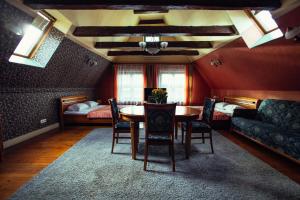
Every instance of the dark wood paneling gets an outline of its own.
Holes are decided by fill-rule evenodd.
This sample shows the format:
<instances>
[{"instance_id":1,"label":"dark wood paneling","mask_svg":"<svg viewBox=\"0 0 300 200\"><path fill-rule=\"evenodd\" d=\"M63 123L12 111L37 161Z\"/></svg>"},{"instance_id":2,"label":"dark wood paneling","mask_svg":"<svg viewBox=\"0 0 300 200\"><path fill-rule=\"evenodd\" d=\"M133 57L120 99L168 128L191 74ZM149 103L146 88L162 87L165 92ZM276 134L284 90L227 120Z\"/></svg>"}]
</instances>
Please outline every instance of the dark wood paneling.
<instances>
[{"instance_id":1,"label":"dark wood paneling","mask_svg":"<svg viewBox=\"0 0 300 200\"><path fill-rule=\"evenodd\" d=\"M281 4L280 0L221 0L184 0L180 1L164 0L150 0L152 1L144 0L116 0L112 1L98 0L91 0L87 1L77 0L24 0L24 3L32 8L37 9L111 9L134 10L158 10L181 9L203 9L232 10L250 9L259 10L266 10L279 8Z\"/></svg>"},{"instance_id":2,"label":"dark wood paneling","mask_svg":"<svg viewBox=\"0 0 300 200\"><path fill-rule=\"evenodd\" d=\"M168 43L168 48L183 48L181 47L188 48L198 48L196 49L203 48L212 48L212 44L210 42L206 41L171 41L169 42ZM96 42L95 44L95 48L102 49L118 48L127 47L139 47L139 43L137 42ZM147 43L147 45L152 46L156 46L160 44L152 43Z\"/></svg>"},{"instance_id":3,"label":"dark wood paneling","mask_svg":"<svg viewBox=\"0 0 300 200\"><path fill-rule=\"evenodd\" d=\"M164 56L177 55L194 56L199 55L199 52L195 50L182 50L180 51L161 51L154 55L152 55L145 51L108 51L107 55L110 56L131 56L129 55L136 56Z\"/></svg>"},{"instance_id":4,"label":"dark wood paneling","mask_svg":"<svg viewBox=\"0 0 300 200\"><path fill-rule=\"evenodd\" d=\"M149 35L172 36L230 36L238 34L233 24L228 26L86 26L76 27L73 33L74 36L83 37L95 37L116 36L145 36Z\"/></svg>"}]
</instances>

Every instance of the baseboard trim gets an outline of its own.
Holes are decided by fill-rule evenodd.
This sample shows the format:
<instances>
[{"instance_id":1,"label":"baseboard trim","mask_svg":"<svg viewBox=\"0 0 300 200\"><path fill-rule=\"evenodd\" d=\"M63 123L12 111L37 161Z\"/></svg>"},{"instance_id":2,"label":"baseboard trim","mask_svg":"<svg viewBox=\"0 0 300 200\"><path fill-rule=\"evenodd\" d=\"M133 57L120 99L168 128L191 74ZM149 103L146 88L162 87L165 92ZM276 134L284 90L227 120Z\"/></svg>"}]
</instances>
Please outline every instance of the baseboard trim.
<instances>
[{"instance_id":1,"label":"baseboard trim","mask_svg":"<svg viewBox=\"0 0 300 200\"><path fill-rule=\"evenodd\" d=\"M21 136L8 140L3 142L4 149L15 145L30 139L37 136L48 132L57 128L59 128L59 123L55 123L55 124L50 125L46 127L33 131Z\"/></svg>"}]
</instances>

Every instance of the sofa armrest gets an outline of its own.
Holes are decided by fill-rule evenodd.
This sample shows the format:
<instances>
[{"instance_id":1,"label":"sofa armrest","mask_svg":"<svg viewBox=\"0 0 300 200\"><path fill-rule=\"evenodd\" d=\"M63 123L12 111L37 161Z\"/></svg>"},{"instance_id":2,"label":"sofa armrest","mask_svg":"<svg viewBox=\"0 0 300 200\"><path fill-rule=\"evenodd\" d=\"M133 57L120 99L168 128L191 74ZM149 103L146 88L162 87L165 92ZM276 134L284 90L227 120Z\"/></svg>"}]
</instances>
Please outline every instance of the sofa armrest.
<instances>
[{"instance_id":1,"label":"sofa armrest","mask_svg":"<svg viewBox=\"0 0 300 200\"><path fill-rule=\"evenodd\" d=\"M256 117L257 111L256 109L235 109L232 117L241 117L250 119L254 119Z\"/></svg>"}]
</instances>

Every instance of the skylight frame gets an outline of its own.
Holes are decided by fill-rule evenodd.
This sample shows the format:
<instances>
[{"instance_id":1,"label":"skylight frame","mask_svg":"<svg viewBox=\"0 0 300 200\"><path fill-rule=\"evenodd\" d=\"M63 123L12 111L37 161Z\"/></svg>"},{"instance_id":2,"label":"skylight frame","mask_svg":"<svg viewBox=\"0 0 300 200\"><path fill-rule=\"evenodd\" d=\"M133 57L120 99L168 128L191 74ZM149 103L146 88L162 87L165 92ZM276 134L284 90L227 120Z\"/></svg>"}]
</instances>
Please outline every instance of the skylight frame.
<instances>
[{"instance_id":1,"label":"skylight frame","mask_svg":"<svg viewBox=\"0 0 300 200\"><path fill-rule=\"evenodd\" d=\"M265 34L271 33L272 32L278 29L279 29L279 27L275 20L273 19L277 26L278 27L272 28L274 29L266 30L266 29L256 16L257 15L262 12L266 10L255 11L247 10L245 10L246 14L251 18L252 18L257 25L263 32Z\"/></svg>"},{"instance_id":2,"label":"skylight frame","mask_svg":"<svg viewBox=\"0 0 300 200\"><path fill-rule=\"evenodd\" d=\"M21 54L17 52L16 51L19 46L22 42L26 33L24 33L24 35L20 42L13 53L13 56L16 56L29 59L33 58L36 55L37 51L44 41L48 35L53 26L56 19L54 18L45 11L41 10L43 11L38 11L38 13L37 14L45 20L49 21L48 22L43 31L39 29L41 32L42 32L41 35L37 41L36 41L28 54ZM26 26L37 29L39 28L36 27L32 24Z\"/></svg>"}]
</instances>

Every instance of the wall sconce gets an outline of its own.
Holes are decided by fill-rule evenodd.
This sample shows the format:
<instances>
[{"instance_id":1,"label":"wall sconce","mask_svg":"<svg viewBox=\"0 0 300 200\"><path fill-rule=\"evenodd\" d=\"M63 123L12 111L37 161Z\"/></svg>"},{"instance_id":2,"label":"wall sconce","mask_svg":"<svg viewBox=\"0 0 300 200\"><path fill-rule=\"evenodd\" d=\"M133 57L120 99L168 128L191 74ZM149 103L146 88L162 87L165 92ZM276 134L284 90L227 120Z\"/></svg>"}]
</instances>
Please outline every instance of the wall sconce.
<instances>
[{"instance_id":1,"label":"wall sconce","mask_svg":"<svg viewBox=\"0 0 300 200\"><path fill-rule=\"evenodd\" d=\"M217 67L223 64L221 60L219 59L211 59L210 64L212 66Z\"/></svg>"},{"instance_id":2,"label":"wall sconce","mask_svg":"<svg viewBox=\"0 0 300 200\"><path fill-rule=\"evenodd\" d=\"M86 63L87 65L91 67L95 66L99 63L97 61L91 58L88 58L87 56Z\"/></svg>"}]
</instances>

